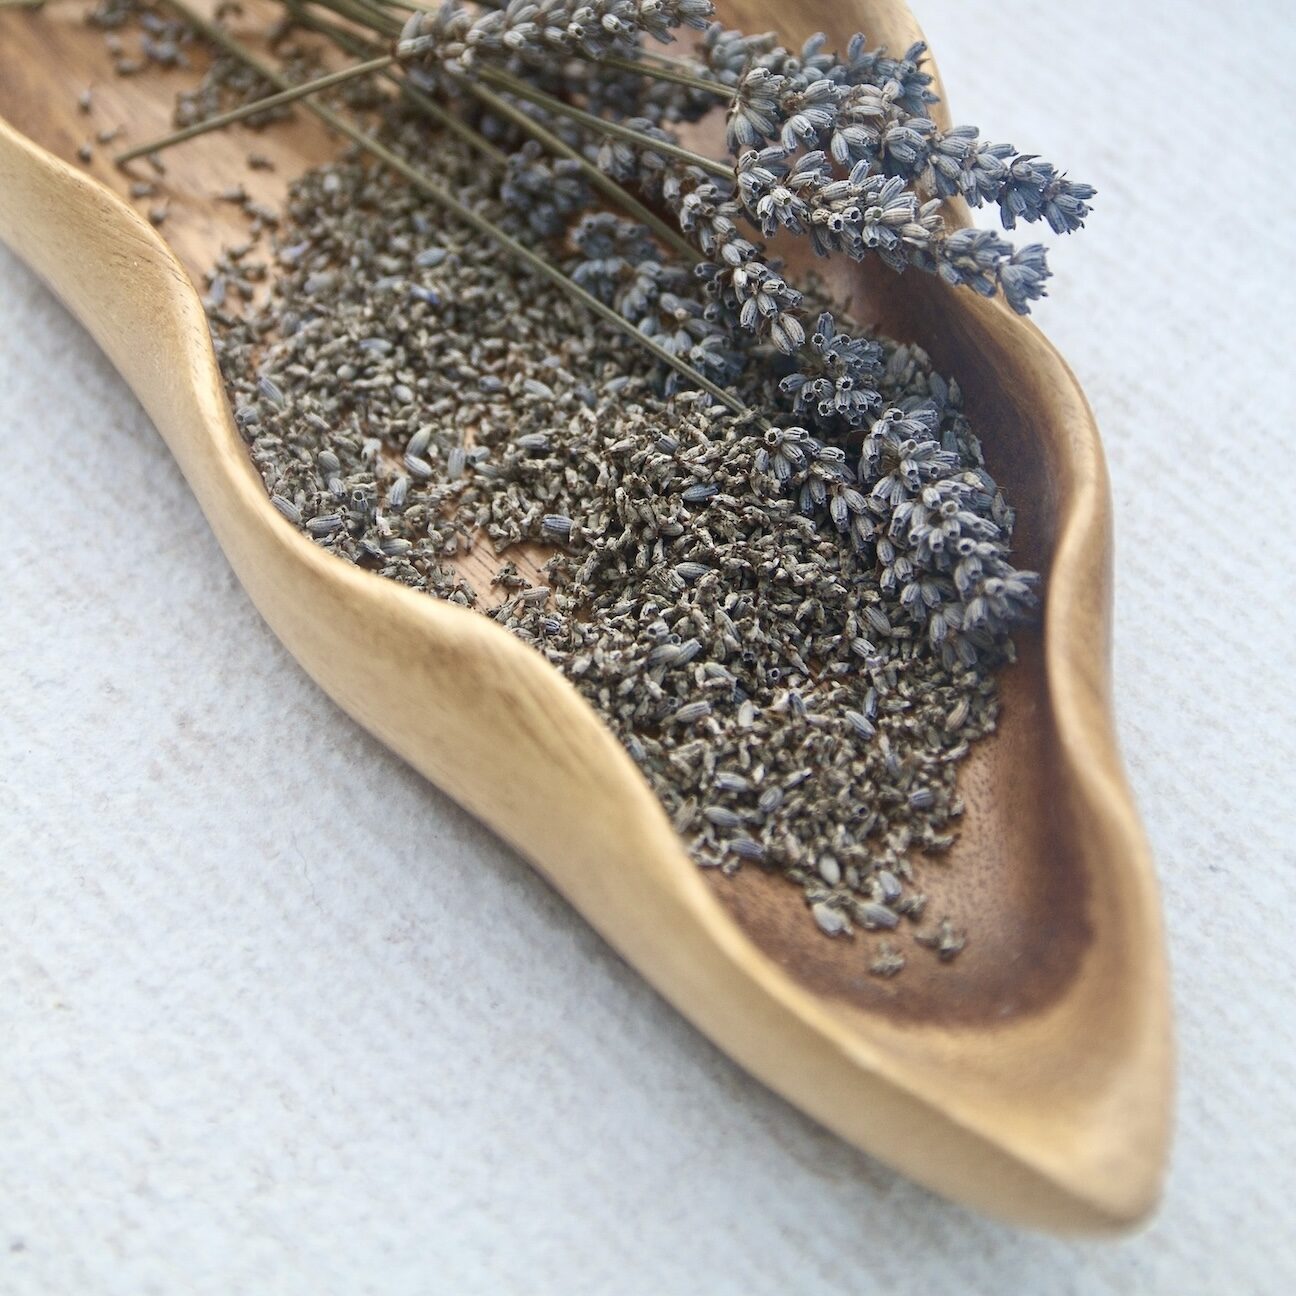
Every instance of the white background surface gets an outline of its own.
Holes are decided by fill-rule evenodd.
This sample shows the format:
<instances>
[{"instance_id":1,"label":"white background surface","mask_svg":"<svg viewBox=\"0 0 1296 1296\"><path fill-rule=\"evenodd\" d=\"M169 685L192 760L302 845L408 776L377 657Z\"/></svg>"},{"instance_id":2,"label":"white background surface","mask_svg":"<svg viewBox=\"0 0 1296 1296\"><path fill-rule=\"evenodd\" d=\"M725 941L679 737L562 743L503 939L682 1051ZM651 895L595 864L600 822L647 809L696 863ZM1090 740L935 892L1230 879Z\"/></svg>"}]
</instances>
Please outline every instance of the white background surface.
<instances>
[{"instance_id":1,"label":"white background surface","mask_svg":"<svg viewBox=\"0 0 1296 1296\"><path fill-rule=\"evenodd\" d=\"M1293 489L1291 104L1283 98L1296 41L1280 3L1153 3L924 0L920 9L959 118L1058 160L1102 189L1090 228L1057 251L1055 289L1037 316L1078 372L1105 431L1118 518L1116 671L1122 739L1162 873L1174 971L1180 1056L1178 1135L1163 1208L1145 1233L1119 1242L1062 1243L982 1221L925 1193L819 1131L737 1070L662 1003L517 859L337 712L271 637L236 584L169 457L124 386L68 317L10 256L0 262L0 1293L850 1293L1275 1293L1295 1290L1296 1094L1290 986L1293 951Z\"/></svg>"}]
</instances>

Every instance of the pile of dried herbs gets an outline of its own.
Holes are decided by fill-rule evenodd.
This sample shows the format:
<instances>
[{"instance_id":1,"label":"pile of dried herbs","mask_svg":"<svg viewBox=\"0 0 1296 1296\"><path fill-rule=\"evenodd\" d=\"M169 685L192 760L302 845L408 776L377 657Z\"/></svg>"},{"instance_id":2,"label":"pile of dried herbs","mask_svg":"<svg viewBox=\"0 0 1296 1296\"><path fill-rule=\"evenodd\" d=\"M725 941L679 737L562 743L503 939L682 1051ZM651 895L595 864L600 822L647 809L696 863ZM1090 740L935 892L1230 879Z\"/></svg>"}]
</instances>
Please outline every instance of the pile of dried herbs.
<instances>
[{"instance_id":1,"label":"pile of dried herbs","mask_svg":"<svg viewBox=\"0 0 1296 1296\"><path fill-rule=\"evenodd\" d=\"M936 374L921 351L860 334L811 283L792 287L764 238L803 239L816 254L918 268L1027 311L1049 274L1040 246L1015 247L993 231L946 227L942 199L997 205L1005 229L1040 219L1062 233L1081 226L1094 191L1034 156L934 122L921 45L896 58L856 38L840 56L815 37L799 51L713 24L710 0L516 0L411 11L383 0L289 0L283 32L311 31L365 64L320 86L309 106L355 145L343 160L298 179L282 217L252 212L257 230L275 230L270 299L245 306L268 269L243 248L227 254L209 277L208 313L239 423L278 510L339 557L490 615L543 653L597 708L641 767L702 866L775 868L801 889L816 924L831 937L872 931L871 970L892 976L905 958L885 937L910 921L915 941L950 959L965 939L946 918L927 914L921 875L954 840L957 763L995 723L995 671L1012 656L1009 629L1034 607L1036 578L1011 566L1012 513L987 471L954 382ZM179 0L166 3L224 51L199 91L180 102L178 125L308 75L314 55L293 44L294 77L260 64ZM472 588L459 560L477 545L545 547L542 585L505 560L487 589ZM697 153L681 129L723 110L728 157ZM703 32L683 58L648 53L643 38L668 41L683 27ZM179 49L184 34L153 21L154 38ZM138 0L103 0L114 20Z\"/></svg>"}]
</instances>

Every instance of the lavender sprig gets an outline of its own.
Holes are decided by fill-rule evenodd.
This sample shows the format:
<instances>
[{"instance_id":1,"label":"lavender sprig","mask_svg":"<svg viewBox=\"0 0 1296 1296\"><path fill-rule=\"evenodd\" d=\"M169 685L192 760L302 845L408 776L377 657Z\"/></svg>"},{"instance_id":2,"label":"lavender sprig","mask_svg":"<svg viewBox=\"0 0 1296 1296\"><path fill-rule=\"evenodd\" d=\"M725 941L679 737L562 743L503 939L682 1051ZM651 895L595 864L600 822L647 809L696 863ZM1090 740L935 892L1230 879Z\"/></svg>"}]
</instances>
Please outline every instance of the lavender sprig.
<instances>
[{"instance_id":1,"label":"lavender sprig","mask_svg":"<svg viewBox=\"0 0 1296 1296\"><path fill-rule=\"evenodd\" d=\"M979 649L988 648L1034 605L1037 577L1012 568L996 511L1003 515L1002 498L985 470L966 470L959 455L945 448L938 438L939 411L933 403L907 411L892 408L876 421L865 439L860 459L859 482L867 490L866 505L882 591L898 595L911 620L924 630L932 646L940 649L949 663L975 664Z\"/></svg>"},{"instance_id":2,"label":"lavender sprig","mask_svg":"<svg viewBox=\"0 0 1296 1296\"><path fill-rule=\"evenodd\" d=\"M854 338L838 330L837 322L830 312L822 312L808 344L799 357L800 367L780 381L780 389L793 397L795 412L812 411L819 421L827 426L832 419L841 419L849 427L857 427L881 399L873 385L881 372L882 354L880 346L870 339Z\"/></svg>"},{"instance_id":3,"label":"lavender sprig","mask_svg":"<svg viewBox=\"0 0 1296 1296\"><path fill-rule=\"evenodd\" d=\"M448 0L437 13L411 14L396 46L398 57L429 61L456 77L472 77L475 63L492 63L499 73L539 68L551 74L562 55L612 59L620 76L631 67L652 78L652 62L638 58L644 36L667 42L681 26L707 27L699 58L675 71L689 85L671 90L693 95L711 79L730 96L726 141L735 161L742 209L767 237L781 229L808 236L818 255L842 253L857 260L875 252L897 271L915 265L984 294L1000 293L1013 309L1024 314L1043 291L1049 271L1042 247L1016 249L1001 238L945 231L936 200L959 195L974 206L997 203L1004 227L1045 219L1060 234L1082 226L1094 189L1071 180L1046 161L982 139L973 127L938 128L925 111L937 100L921 64L926 47L917 43L896 59L854 37L840 58L826 51L823 35L812 37L794 54L767 36L748 36L709 24L710 0L517 0L474 16L459 0ZM764 323L776 344L785 351L799 346L797 323L784 321L790 300L771 306L768 292L753 312L746 268L753 255L734 244L740 276L720 284L719 300L732 303L744 328ZM616 122L620 148L602 156L611 173L628 182L652 158L649 140L679 156L673 137L655 121ZM594 129L590 115L569 107L570 119ZM695 116L696 103L680 102L679 117ZM608 109L615 99L586 95Z\"/></svg>"},{"instance_id":4,"label":"lavender sprig","mask_svg":"<svg viewBox=\"0 0 1296 1296\"><path fill-rule=\"evenodd\" d=\"M511 0L503 9L489 10L474 18L458 0L447 0L435 14L417 10L406 23L396 48L400 58L431 56L462 71L476 59L516 59L531 65L549 66L556 55L578 55L591 58L635 54L640 38L646 34L665 44L675 40L674 32L681 27L705 28L714 11L711 0Z\"/></svg>"}]
</instances>

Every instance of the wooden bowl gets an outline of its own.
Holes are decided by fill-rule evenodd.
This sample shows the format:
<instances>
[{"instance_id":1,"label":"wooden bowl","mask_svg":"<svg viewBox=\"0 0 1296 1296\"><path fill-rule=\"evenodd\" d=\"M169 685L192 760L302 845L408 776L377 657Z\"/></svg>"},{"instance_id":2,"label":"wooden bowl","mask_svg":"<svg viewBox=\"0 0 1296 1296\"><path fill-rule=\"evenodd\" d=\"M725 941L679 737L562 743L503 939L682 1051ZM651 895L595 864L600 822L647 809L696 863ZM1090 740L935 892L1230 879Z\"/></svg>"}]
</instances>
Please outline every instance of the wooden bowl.
<instances>
[{"instance_id":1,"label":"wooden bowl","mask_svg":"<svg viewBox=\"0 0 1296 1296\"><path fill-rule=\"evenodd\" d=\"M1109 672L1111 525L1107 477L1094 421L1074 377L1037 328L996 304L922 274L864 276L857 296L868 322L893 337L922 344L942 372L957 376L993 471L1018 509L1018 561L1045 573L1042 625L1018 635L1020 663L1004 674L1001 728L974 751L960 778L968 813L934 903L974 936L954 966L918 958L893 982L870 977L858 949L821 937L788 884L750 868L731 880L697 870L637 768L588 704L536 653L489 619L335 560L274 511L232 422L193 281L224 243L239 241L243 218L212 193L243 179L258 197L277 198L290 176L338 147L309 115L256 137L278 171L246 176L241 127L168 153L166 241L117 195L128 182L97 156L94 179L66 162L98 124L126 122L128 144L166 131L176 77L113 78L100 35L85 28L75 5L34 12L0 11L0 235L61 298L124 375L171 449L245 588L288 649L347 712L516 847L677 1008L748 1070L833 1131L935 1190L1000 1217L1054 1230L1110 1230L1135 1223L1154 1205L1169 1138L1172 1069L1167 981L1154 875L1113 736ZM894 50L919 37L909 12L896 0L775 6L748 0L723 6L725 19L750 30L780 27L790 41L823 29L840 45L857 27ZM97 105L82 116L74 100L93 83Z\"/></svg>"}]
</instances>

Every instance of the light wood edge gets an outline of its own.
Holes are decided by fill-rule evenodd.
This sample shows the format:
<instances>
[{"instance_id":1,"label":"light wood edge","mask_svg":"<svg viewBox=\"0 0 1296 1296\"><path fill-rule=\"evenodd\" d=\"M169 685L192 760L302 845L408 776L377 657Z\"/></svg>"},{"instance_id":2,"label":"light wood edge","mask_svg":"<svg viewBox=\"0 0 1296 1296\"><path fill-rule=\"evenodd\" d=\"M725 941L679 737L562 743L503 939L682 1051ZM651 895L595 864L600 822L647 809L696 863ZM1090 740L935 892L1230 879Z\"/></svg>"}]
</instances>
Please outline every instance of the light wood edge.
<instances>
[{"instance_id":1,"label":"light wood edge","mask_svg":"<svg viewBox=\"0 0 1296 1296\"><path fill-rule=\"evenodd\" d=\"M1146 1215L1155 1203L1170 1141L1173 1111L1174 1064L1169 981L1159 891L1151 853L1124 770L1115 731L1111 684L1113 526L1110 484L1100 436L1092 411L1071 368L1032 321L1016 316L1000 299L984 300L965 293L955 295L965 334L993 340L1016 361L1015 377L1023 386L1049 394L1051 422L1067 437L1061 456L1067 471L1052 564L1046 574L1045 639L1046 674L1057 740L1064 757L1073 806L1092 836L1087 858L1105 861L1091 904L1103 917L1109 942L1132 952L1138 975L1116 982L1108 977L1088 977L1089 995L1119 997L1128 1052L1121 1083L1111 1086L1107 1097L1128 1145L1097 1152L1094 1166L1126 1184L1129 1222ZM810 31L828 31L832 45L857 27L895 56L926 37L905 0L854 0L847 15L838 0L803 0L793 11L775 0L732 0L744 16L744 30L758 29L765 22L791 40ZM939 99L928 113L942 130L954 124L949 99L935 60L928 55L926 66ZM967 203L959 199L945 203L946 222L963 228L973 223ZM1053 1156L1053 1173L1066 1175L1065 1163Z\"/></svg>"},{"instance_id":2,"label":"light wood edge","mask_svg":"<svg viewBox=\"0 0 1296 1296\"><path fill-rule=\"evenodd\" d=\"M174 452L233 566L267 621L312 676L356 719L520 849L671 1002L748 1069L834 1131L929 1186L988 1212L1054 1229L1108 1229L1137 1220L1154 1199L1156 1172L1128 1165L1113 1179L1111 1155L1065 1165L998 1128L907 1069L859 1029L859 1022L800 989L746 940L707 891L636 768L578 694L537 655L485 618L435 601L336 561L290 527L270 506L229 417L200 305L181 268L156 233L97 183L45 154L0 121L0 235L56 290L125 376ZM1115 755L1108 723L1091 708L1106 695L1102 664L1084 688L1064 688L1058 700L1079 782L1115 807L1111 831L1142 841L1117 766L1096 780L1084 773L1086 750ZM1079 444L1100 470L1067 523L1057 563L1087 555L1106 518L1101 460L1086 409ZM1050 669L1075 667L1054 629L1058 571L1050 604ZM1155 915L1146 851L1132 861ZM579 807L579 814L553 814L556 805Z\"/></svg>"}]
</instances>

